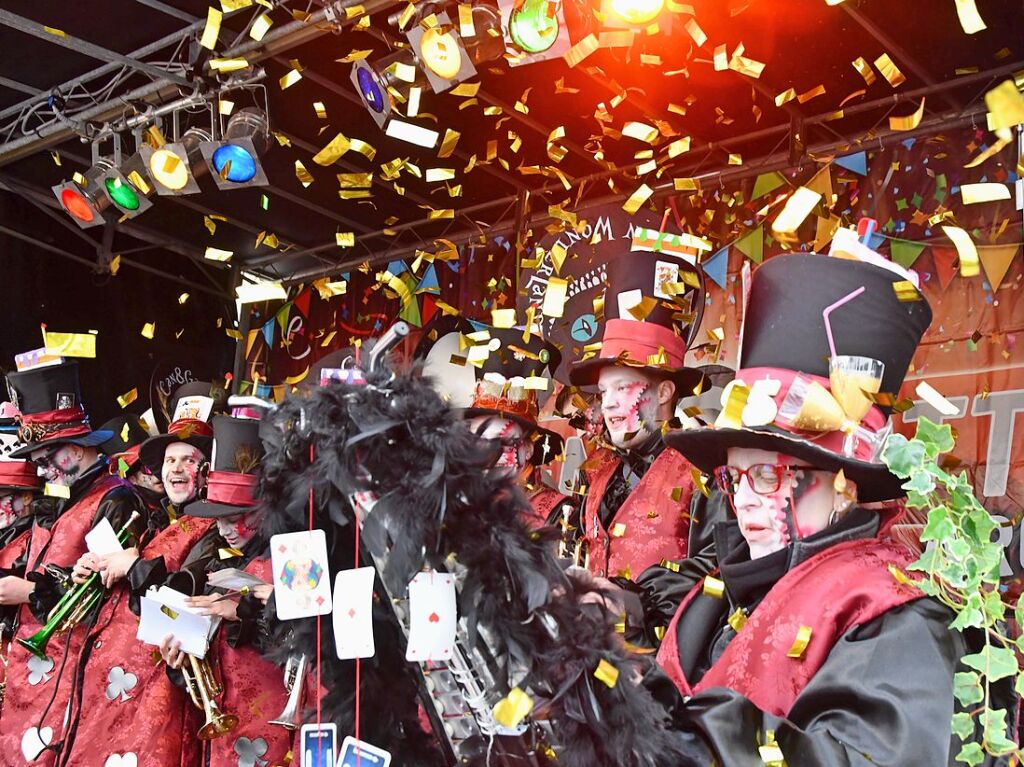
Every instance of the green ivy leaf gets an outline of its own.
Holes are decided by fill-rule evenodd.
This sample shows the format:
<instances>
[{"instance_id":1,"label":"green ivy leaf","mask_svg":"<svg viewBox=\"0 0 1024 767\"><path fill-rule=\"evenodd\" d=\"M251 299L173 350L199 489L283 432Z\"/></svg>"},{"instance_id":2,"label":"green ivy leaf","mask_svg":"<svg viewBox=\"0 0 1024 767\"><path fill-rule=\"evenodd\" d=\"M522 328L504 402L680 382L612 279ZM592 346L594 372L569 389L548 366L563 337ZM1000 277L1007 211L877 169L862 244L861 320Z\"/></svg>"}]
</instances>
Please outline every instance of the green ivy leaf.
<instances>
[{"instance_id":1,"label":"green ivy leaf","mask_svg":"<svg viewBox=\"0 0 1024 767\"><path fill-rule=\"evenodd\" d=\"M903 435L893 434L887 441L883 454L883 459L896 476L903 478L909 478L914 471L922 466L926 457L924 444L916 440L908 440Z\"/></svg>"},{"instance_id":2,"label":"green ivy leaf","mask_svg":"<svg viewBox=\"0 0 1024 767\"><path fill-rule=\"evenodd\" d=\"M919 538L923 541L931 540L941 542L954 535L954 527L950 517L950 510L945 506L936 506L929 511L926 527ZM910 481L912 481L924 475L918 474Z\"/></svg>"},{"instance_id":3,"label":"green ivy leaf","mask_svg":"<svg viewBox=\"0 0 1024 767\"><path fill-rule=\"evenodd\" d=\"M925 496L934 491L935 487L935 481L933 477L925 471L912 472L910 479L903 483L903 488L907 491L918 495Z\"/></svg>"},{"instance_id":4,"label":"green ivy leaf","mask_svg":"<svg viewBox=\"0 0 1024 767\"><path fill-rule=\"evenodd\" d=\"M1003 601L1000 593L996 588L986 593L984 600L984 609L987 625L993 625L1003 620L1006 610L1006 605Z\"/></svg>"},{"instance_id":5,"label":"green ivy leaf","mask_svg":"<svg viewBox=\"0 0 1024 767\"><path fill-rule=\"evenodd\" d=\"M977 673L971 672L957 672L954 676L954 695L959 703L964 706L969 706L981 702L984 698L984 692L980 683L980 677Z\"/></svg>"},{"instance_id":6,"label":"green ivy leaf","mask_svg":"<svg viewBox=\"0 0 1024 767\"><path fill-rule=\"evenodd\" d=\"M952 717L951 728L953 733L961 739L961 741L965 741L974 733L974 722L970 714L963 712L958 712Z\"/></svg>"},{"instance_id":7,"label":"green ivy leaf","mask_svg":"<svg viewBox=\"0 0 1024 767\"><path fill-rule=\"evenodd\" d=\"M1015 690L1018 695L1024 697L1024 674L1018 674L1015 683ZM1018 646L1020 646L1020 639L1018 639Z\"/></svg>"},{"instance_id":8,"label":"green ivy leaf","mask_svg":"<svg viewBox=\"0 0 1024 767\"><path fill-rule=\"evenodd\" d=\"M963 664L982 673L992 682L1017 674L1018 668L1016 657L1013 651L1003 647L988 645L981 652L964 656L961 660Z\"/></svg>"},{"instance_id":9,"label":"green ivy leaf","mask_svg":"<svg viewBox=\"0 0 1024 767\"><path fill-rule=\"evenodd\" d=\"M955 444L951 427L945 424L941 425L935 423L924 417L918 419L918 424L914 439L922 442L929 457L934 458L940 454L951 451Z\"/></svg>"},{"instance_id":10,"label":"green ivy leaf","mask_svg":"<svg viewBox=\"0 0 1024 767\"><path fill-rule=\"evenodd\" d=\"M1006 718L1007 713L1005 709L995 709L985 708L980 715L979 720L984 729L984 739L989 751L995 754L1000 754L1014 750L1016 746L1006 735L1007 731Z\"/></svg>"},{"instance_id":11,"label":"green ivy leaf","mask_svg":"<svg viewBox=\"0 0 1024 767\"><path fill-rule=\"evenodd\" d=\"M972 767L981 764L984 759L984 754L979 744L971 742L965 745L955 757L957 761L964 762Z\"/></svg>"}]
</instances>

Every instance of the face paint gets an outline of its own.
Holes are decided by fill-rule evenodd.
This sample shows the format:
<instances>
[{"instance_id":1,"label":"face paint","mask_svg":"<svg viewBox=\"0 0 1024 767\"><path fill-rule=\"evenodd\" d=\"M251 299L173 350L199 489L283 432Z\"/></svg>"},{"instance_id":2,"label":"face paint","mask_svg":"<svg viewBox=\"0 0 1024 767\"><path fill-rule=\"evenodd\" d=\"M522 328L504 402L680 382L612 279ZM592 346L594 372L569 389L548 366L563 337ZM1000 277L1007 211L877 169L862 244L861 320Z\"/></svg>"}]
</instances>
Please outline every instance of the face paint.
<instances>
[{"instance_id":1,"label":"face paint","mask_svg":"<svg viewBox=\"0 0 1024 767\"><path fill-rule=\"evenodd\" d=\"M72 445L62 445L53 450L42 449L31 453L31 460L37 465L37 473L45 482L65 486L71 486L82 470L80 463L81 454L79 449Z\"/></svg>"},{"instance_id":2,"label":"face paint","mask_svg":"<svg viewBox=\"0 0 1024 767\"><path fill-rule=\"evenodd\" d=\"M526 468L533 453L534 445L519 422L494 416L477 416L470 421L470 429L483 439L500 441L502 448L501 453L495 463L495 467L515 474Z\"/></svg>"},{"instance_id":3,"label":"face paint","mask_svg":"<svg viewBox=\"0 0 1024 767\"><path fill-rule=\"evenodd\" d=\"M178 442L166 446L162 468L161 477L169 501L177 507L196 498L199 488L206 483L200 472L200 466L205 460L200 450L186 443Z\"/></svg>"},{"instance_id":4,"label":"face paint","mask_svg":"<svg viewBox=\"0 0 1024 767\"><path fill-rule=\"evenodd\" d=\"M135 485L152 491L159 494L164 493L164 486L160 478L147 470L140 469L130 474L128 478L131 483Z\"/></svg>"},{"instance_id":5,"label":"face paint","mask_svg":"<svg viewBox=\"0 0 1024 767\"><path fill-rule=\"evenodd\" d=\"M608 367L601 371L598 384L601 400L601 408L609 439L616 447L629 448L642 443L654 432L658 425L658 405L656 397L652 396L655 381L644 372L628 368Z\"/></svg>"},{"instance_id":6,"label":"face paint","mask_svg":"<svg viewBox=\"0 0 1024 767\"><path fill-rule=\"evenodd\" d=\"M240 548L253 538L259 528L261 520L261 513L257 508L251 511L226 517L218 518L216 523L218 531L228 545L233 548Z\"/></svg>"}]
</instances>

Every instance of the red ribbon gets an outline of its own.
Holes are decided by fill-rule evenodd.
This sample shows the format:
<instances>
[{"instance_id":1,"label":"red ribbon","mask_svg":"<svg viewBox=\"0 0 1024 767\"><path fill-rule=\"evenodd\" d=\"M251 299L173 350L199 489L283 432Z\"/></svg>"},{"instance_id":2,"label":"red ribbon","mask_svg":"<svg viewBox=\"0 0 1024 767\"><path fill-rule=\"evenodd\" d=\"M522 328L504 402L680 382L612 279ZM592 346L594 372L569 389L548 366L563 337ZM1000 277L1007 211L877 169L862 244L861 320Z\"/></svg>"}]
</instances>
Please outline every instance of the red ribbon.
<instances>
[{"instance_id":1,"label":"red ribbon","mask_svg":"<svg viewBox=\"0 0 1024 767\"><path fill-rule=\"evenodd\" d=\"M620 319L608 319L605 324L601 347L597 359L616 359L625 354L627 360L644 366L648 366L648 356L657 355L663 348L668 368L681 368L686 350L686 342L671 329L655 323Z\"/></svg>"},{"instance_id":2,"label":"red ribbon","mask_svg":"<svg viewBox=\"0 0 1024 767\"><path fill-rule=\"evenodd\" d=\"M181 418L169 424L167 434L177 436L186 439L191 436L213 437L213 432L212 427L206 422L201 420L188 418Z\"/></svg>"},{"instance_id":3,"label":"red ribbon","mask_svg":"<svg viewBox=\"0 0 1024 767\"><path fill-rule=\"evenodd\" d=\"M36 489L42 484L37 473L35 464L29 461L15 461L0 461L0 486L20 487L27 490Z\"/></svg>"},{"instance_id":4,"label":"red ribbon","mask_svg":"<svg viewBox=\"0 0 1024 767\"><path fill-rule=\"evenodd\" d=\"M83 407L79 406L30 414L22 414L19 418L19 435L23 442L44 442L55 439L84 435L90 433L89 419Z\"/></svg>"},{"instance_id":5,"label":"red ribbon","mask_svg":"<svg viewBox=\"0 0 1024 767\"><path fill-rule=\"evenodd\" d=\"M258 503L254 493L257 483L256 475L227 471L210 471L208 478L206 492L206 497L209 502L224 503L239 506L254 506Z\"/></svg>"}]
</instances>

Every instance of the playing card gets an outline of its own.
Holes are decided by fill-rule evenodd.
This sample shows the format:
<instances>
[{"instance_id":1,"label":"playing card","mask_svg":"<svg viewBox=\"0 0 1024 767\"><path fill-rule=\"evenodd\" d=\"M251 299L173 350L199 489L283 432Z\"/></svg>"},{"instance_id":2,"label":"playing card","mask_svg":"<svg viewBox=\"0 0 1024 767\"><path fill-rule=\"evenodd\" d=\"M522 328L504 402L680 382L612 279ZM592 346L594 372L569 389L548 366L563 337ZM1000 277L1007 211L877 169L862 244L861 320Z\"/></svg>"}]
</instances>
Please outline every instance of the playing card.
<instances>
[{"instance_id":1,"label":"playing card","mask_svg":"<svg viewBox=\"0 0 1024 767\"><path fill-rule=\"evenodd\" d=\"M409 605L410 627L406 656L408 661L446 660L450 658L455 637L457 616L454 578L449 573L421 572L416 575L409 584Z\"/></svg>"},{"instance_id":2,"label":"playing card","mask_svg":"<svg viewBox=\"0 0 1024 767\"><path fill-rule=\"evenodd\" d=\"M120 543L114 530L108 519L104 517L85 536L85 540L88 551L96 556L100 556L123 551L123 547Z\"/></svg>"},{"instance_id":3,"label":"playing card","mask_svg":"<svg viewBox=\"0 0 1024 767\"><path fill-rule=\"evenodd\" d=\"M616 297L618 314L619 318L626 319L635 319L629 310L640 304L643 298L643 292L638 289L633 289L618 293Z\"/></svg>"},{"instance_id":4,"label":"playing card","mask_svg":"<svg viewBox=\"0 0 1024 767\"><path fill-rule=\"evenodd\" d=\"M257 577L237 568L228 568L210 573L207 578L207 584L212 587L238 591L246 587L250 588L261 585L266 585L264 581Z\"/></svg>"},{"instance_id":5,"label":"playing card","mask_svg":"<svg viewBox=\"0 0 1024 767\"><path fill-rule=\"evenodd\" d=\"M285 620L328 614L332 608L325 534L323 530L313 530L272 536L270 543L275 588L274 593L278 619Z\"/></svg>"},{"instance_id":6,"label":"playing card","mask_svg":"<svg viewBox=\"0 0 1024 767\"><path fill-rule=\"evenodd\" d=\"M337 763L336 757L337 751L336 747L337 729L335 723L323 723L319 724L303 724L300 730L300 741L301 745L300 758L300 767L334 767Z\"/></svg>"},{"instance_id":7,"label":"playing card","mask_svg":"<svg viewBox=\"0 0 1024 767\"><path fill-rule=\"evenodd\" d=\"M370 657L375 653L372 619L372 598L375 569L371 566L341 571L336 574L333 599L333 627L338 659L346 659Z\"/></svg>"},{"instance_id":8,"label":"playing card","mask_svg":"<svg viewBox=\"0 0 1024 767\"><path fill-rule=\"evenodd\" d=\"M352 736L348 736L344 739L337 767L388 767L391 759L390 753L372 745L356 739Z\"/></svg>"},{"instance_id":9,"label":"playing card","mask_svg":"<svg viewBox=\"0 0 1024 767\"><path fill-rule=\"evenodd\" d=\"M674 283L679 281L678 274L678 264L673 262L657 260L655 268L653 291L654 296L662 299L671 300L673 296L664 291L664 283Z\"/></svg>"},{"instance_id":10,"label":"playing card","mask_svg":"<svg viewBox=\"0 0 1024 767\"><path fill-rule=\"evenodd\" d=\"M177 403L172 417L172 421L176 421L182 419L191 419L203 421L207 421L213 408L214 401L211 397L199 395L195 395L181 398Z\"/></svg>"}]
</instances>

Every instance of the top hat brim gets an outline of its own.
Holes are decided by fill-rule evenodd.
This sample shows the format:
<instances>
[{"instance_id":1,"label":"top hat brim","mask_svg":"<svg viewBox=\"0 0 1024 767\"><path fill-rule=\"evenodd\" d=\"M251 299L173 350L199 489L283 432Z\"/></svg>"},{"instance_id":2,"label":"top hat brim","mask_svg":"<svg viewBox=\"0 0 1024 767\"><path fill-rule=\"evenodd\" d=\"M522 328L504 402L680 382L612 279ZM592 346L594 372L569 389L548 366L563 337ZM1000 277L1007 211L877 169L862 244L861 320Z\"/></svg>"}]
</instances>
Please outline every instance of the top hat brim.
<instances>
[{"instance_id":1,"label":"top hat brim","mask_svg":"<svg viewBox=\"0 0 1024 767\"><path fill-rule=\"evenodd\" d=\"M481 416L490 416L514 421L520 425L529 433L535 433L540 436L534 443L534 450L530 461L535 465L541 465L549 462L562 453L563 440L562 436L553 431L543 428L535 422L516 414L488 408L471 407L460 410L465 420ZM550 439L550 447L548 451L539 450L537 443L541 441L546 437Z\"/></svg>"},{"instance_id":2,"label":"top hat brim","mask_svg":"<svg viewBox=\"0 0 1024 767\"><path fill-rule=\"evenodd\" d=\"M705 375L698 369L685 367L677 368L668 368L656 366L626 365L622 364L615 358L603 358L597 357L573 364L569 374L570 383L576 387L597 386L601 369L612 366L636 369L653 375L665 377L674 382L677 388L676 394L680 397L691 396L699 386L706 390L707 384Z\"/></svg>"},{"instance_id":3,"label":"top hat brim","mask_svg":"<svg viewBox=\"0 0 1024 767\"><path fill-rule=\"evenodd\" d=\"M185 505L182 509L182 514L200 518L222 518L245 513L257 508L258 504L246 505L235 505L204 500L196 500Z\"/></svg>"},{"instance_id":4,"label":"top hat brim","mask_svg":"<svg viewBox=\"0 0 1024 767\"><path fill-rule=\"evenodd\" d=\"M29 456L34 451L64 444L72 444L83 447L97 447L113 437L113 431L98 430L82 435L71 437L56 438L39 442L27 443L8 454L12 458L20 458Z\"/></svg>"},{"instance_id":5,"label":"top hat brim","mask_svg":"<svg viewBox=\"0 0 1024 767\"><path fill-rule=\"evenodd\" d=\"M905 496L903 481L894 475L885 464L868 462L838 454L776 427L768 426L757 428L736 429L726 428L701 428L668 432L663 438L666 444L680 453L703 473L711 474L714 469L727 463L728 448L748 448L779 452L806 461L816 468L834 472L842 470L845 477L856 483L858 500L862 502L884 501Z\"/></svg>"},{"instance_id":6,"label":"top hat brim","mask_svg":"<svg viewBox=\"0 0 1024 767\"><path fill-rule=\"evenodd\" d=\"M163 434L147 439L141 446L139 450L139 459L146 467L159 476L163 463L165 450L171 444L180 442L194 446L203 452L205 456L209 458L210 449L213 443L213 437L193 434L186 437L172 434Z\"/></svg>"}]
</instances>

